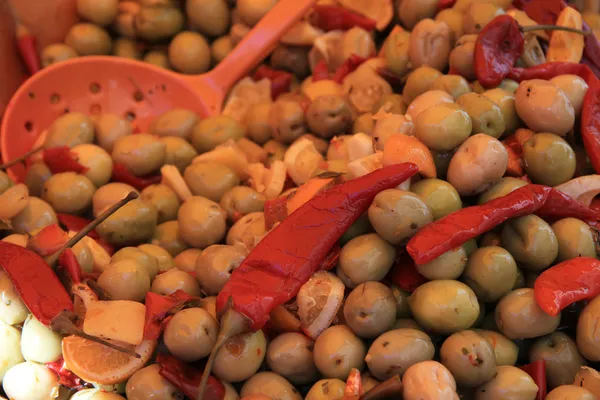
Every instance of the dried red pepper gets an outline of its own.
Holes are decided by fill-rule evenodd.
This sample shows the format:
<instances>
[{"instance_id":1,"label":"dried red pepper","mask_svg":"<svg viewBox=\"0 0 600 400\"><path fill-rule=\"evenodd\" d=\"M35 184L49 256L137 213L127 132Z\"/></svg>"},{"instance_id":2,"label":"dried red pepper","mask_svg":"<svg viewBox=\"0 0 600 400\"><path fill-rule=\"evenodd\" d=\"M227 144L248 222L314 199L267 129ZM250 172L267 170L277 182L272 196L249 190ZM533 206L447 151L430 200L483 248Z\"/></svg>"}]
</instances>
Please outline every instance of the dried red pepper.
<instances>
[{"instance_id":1,"label":"dried red pepper","mask_svg":"<svg viewBox=\"0 0 600 400\"><path fill-rule=\"evenodd\" d=\"M578 257L560 263L544 271L536 280L534 286L534 290L536 302L544 312L552 316L556 316L566 307L578 301L583 300L590 299L600 294L600 260L588 257Z\"/></svg>"},{"instance_id":2,"label":"dried red pepper","mask_svg":"<svg viewBox=\"0 0 600 400\"><path fill-rule=\"evenodd\" d=\"M456 4L456 0L439 0L438 5L438 10L441 10L439 11L446 9L451 8Z\"/></svg>"},{"instance_id":3,"label":"dried red pepper","mask_svg":"<svg viewBox=\"0 0 600 400\"><path fill-rule=\"evenodd\" d=\"M280 197L265 201L264 209L265 227L266 231L269 231L275 224L284 220L288 216L287 201L287 197Z\"/></svg>"},{"instance_id":4,"label":"dried red pepper","mask_svg":"<svg viewBox=\"0 0 600 400\"><path fill-rule=\"evenodd\" d=\"M320 269L320 270L324 270L328 271L336 267L338 263L341 252L341 247L338 242L331 250L321 264Z\"/></svg>"},{"instance_id":5,"label":"dried red pepper","mask_svg":"<svg viewBox=\"0 0 600 400\"><path fill-rule=\"evenodd\" d=\"M417 271L415 263L409 255L403 250L401 250L394 263L389 275L391 282L399 288L405 291L412 292L418 287L429 281L424 277Z\"/></svg>"},{"instance_id":6,"label":"dried red pepper","mask_svg":"<svg viewBox=\"0 0 600 400\"><path fill-rule=\"evenodd\" d=\"M146 309L144 329L144 340L155 340L159 339L171 316L173 310L182 308L188 304L197 303L199 299L181 290L178 290L170 295L166 296L151 292L147 292L145 300Z\"/></svg>"},{"instance_id":7,"label":"dried red pepper","mask_svg":"<svg viewBox=\"0 0 600 400\"><path fill-rule=\"evenodd\" d=\"M538 360L528 364L520 367L520 369L528 373L532 378L538 387L538 392L536 396L536 400L545 400L547 393L547 384L546 375L545 360Z\"/></svg>"},{"instance_id":8,"label":"dried red pepper","mask_svg":"<svg viewBox=\"0 0 600 400\"><path fill-rule=\"evenodd\" d=\"M66 248L61 254L59 258L59 265L65 268L66 271L73 284L82 282L82 270L80 265L75 255L75 254L71 248Z\"/></svg>"},{"instance_id":9,"label":"dried red pepper","mask_svg":"<svg viewBox=\"0 0 600 400\"><path fill-rule=\"evenodd\" d=\"M344 61L344 62L336 71L332 79L333 80L341 84L346 76L353 72L363 63L368 59L363 57L353 54Z\"/></svg>"},{"instance_id":10,"label":"dried red pepper","mask_svg":"<svg viewBox=\"0 0 600 400\"><path fill-rule=\"evenodd\" d=\"M28 72L32 75L41 70L41 63L37 47L37 38L32 34L23 26L19 24L17 31L17 46L20 54L27 68Z\"/></svg>"},{"instance_id":11,"label":"dried red pepper","mask_svg":"<svg viewBox=\"0 0 600 400\"><path fill-rule=\"evenodd\" d=\"M133 187L140 191L147 187L151 185L160 183L161 179L161 175L149 175L141 177L136 176L132 174L129 170L126 165L119 163L114 163L113 166L112 176L112 180L115 181L128 184Z\"/></svg>"},{"instance_id":12,"label":"dried red pepper","mask_svg":"<svg viewBox=\"0 0 600 400\"><path fill-rule=\"evenodd\" d=\"M81 231L88 225L93 221L74 215L62 213L57 213L57 218L60 224L66 227L68 231L77 232ZM99 239L99 235L96 230L91 230L87 236L94 239Z\"/></svg>"},{"instance_id":13,"label":"dried red pepper","mask_svg":"<svg viewBox=\"0 0 600 400\"><path fill-rule=\"evenodd\" d=\"M342 30L348 30L357 27L370 31L375 29L377 23L375 20L353 12L340 6L328 5L315 5L310 18L311 24L325 31Z\"/></svg>"},{"instance_id":14,"label":"dried red pepper","mask_svg":"<svg viewBox=\"0 0 600 400\"><path fill-rule=\"evenodd\" d=\"M271 95L274 100L282 94L290 91L291 86L293 77L289 72L282 71L271 68L265 65L261 65L255 72L253 76L253 80L258 81L265 78L271 82Z\"/></svg>"},{"instance_id":15,"label":"dried red pepper","mask_svg":"<svg viewBox=\"0 0 600 400\"><path fill-rule=\"evenodd\" d=\"M52 371L55 372L59 379L59 384L68 388L73 389L78 389L84 387L85 385L81 378L80 378L68 369L64 360L62 356L59 359L53 362L46 363L45 366Z\"/></svg>"},{"instance_id":16,"label":"dried red pepper","mask_svg":"<svg viewBox=\"0 0 600 400\"><path fill-rule=\"evenodd\" d=\"M88 168L79 163L75 155L68 146L62 146L43 150L43 160L53 174L65 172L74 172L82 174L87 172Z\"/></svg>"},{"instance_id":17,"label":"dried red pepper","mask_svg":"<svg viewBox=\"0 0 600 400\"><path fill-rule=\"evenodd\" d=\"M589 87L584 98L581 116L581 134L586 152L595 171L599 174L600 168L600 84L596 84Z\"/></svg>"},{"instance_id":18,"label":"dried red pepper","mask_svg":"<svg viewBox=\"0 0 600 400\"><path fill-rule=\"evenodd\" d=\"M312 78L313 82L330 79L329 74L329 69L328 65L326 61L322 59L316 65L313 70Z\"/></svg>"},{"instance_id":19,"label":"dried red pepper","mask_svg":"<svg viewBox=\"0 0 600 400\"><path fill-rule=\"evenodd\" d=\"M69 238L68 234L59 227L58 224L52 224L45 227L34 236L29 239L27 247L40 256L45 257L55 253L63 247L67 242Z\"/></svg>"},{"instance_id":20,"label":"dried red pepper","mask_svg":"<svg viewBox=\"0 0 600 400\"><path fill-rule=\"evenodd\" d=\"M599 80L598 79L590 68L589 66L577 63L557 62L550 62L526 68L512 68L507 77L518 82L534 79L540 79L549 80L557 76L569 74L577 75L586 81L590 86Z\"/></svg>"},{"instance_id":21,"label":"dried red pepper","mask_svg":"<svg viewBox=\"0 0 600 400\"><path fill-rule=\"evenodd\" d=\"M170 355L159 353L156 358L156 362L160 367L159 374L180 390L186 396L190 399L196 399L198 395L198 390L202 377L202 372L198 370ZM206 400L223 400L225 396L225 389L222 383L216 378L209 376L203 398Z\"/></svg>"}]
</instances>

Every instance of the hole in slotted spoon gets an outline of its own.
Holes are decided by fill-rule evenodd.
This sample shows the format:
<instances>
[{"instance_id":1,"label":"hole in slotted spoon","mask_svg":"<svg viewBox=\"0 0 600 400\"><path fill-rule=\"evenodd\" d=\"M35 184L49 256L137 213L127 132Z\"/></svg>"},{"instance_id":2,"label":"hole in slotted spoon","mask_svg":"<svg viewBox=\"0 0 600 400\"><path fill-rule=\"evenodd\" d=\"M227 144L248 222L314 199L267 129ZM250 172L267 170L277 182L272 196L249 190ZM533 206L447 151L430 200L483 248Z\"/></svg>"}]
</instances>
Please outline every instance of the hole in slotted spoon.
<instances>
[{"instance_id":1,"label":"hole in slotted spoon","mask_svg":"<svg viewBox=\"0 0 600 400\"><path fill-rule=\"evenodd\" d=\"M95 82L91 83L89 88L90 92L91 92L95 94L100 92L101 88L99 84Z\"/></svg>"},{"instance_id":2,"label":"hole in slotted spoon","mask_svg":"<svg viewBox=\"0 0 600 400\"><path fill-rule=\"evenodd\" d=\"M25 128L27 132L31 132L33 129L33 123L30 121L26 121L24 125Z\"/></svg>"},{"instance_id":3,"label":"hole in slotted spoon","mask_svg":"<svg viewBox=\"0 0 600 400\"><path fill-rule=\"evenodd\" d=\"M66 114L70 112L70 110L67 106L65 109L64 107L64 114Z\"/></svg>"},{"instance_id":4,"label":"hole in slotted spoon","mask_svg":"<svg viewBox=\"0 0 600 400\"><path fill-rule=\"evenodd\" d=\"M125 114L125 118L129 121L131 121L135 120L136 116L136 115L133 111L129 111Z\"/></svg>"},{"instance_id":5,"label":"hole in slotted spoon","mask_svg":"<svg viewBox=\"0 0 600 400\"><path fill-rule=\"evenodd\" d=\"M140 102L144 100L144 95L140 90L136 90L133 95L133 97L134 101L139 103Z\"/></svg>"},{"instance_id":6,"label":"hole in slotted spoon","mask_svg":"<svg viewBox=\"0 0 600 400\"><path fill-rule=\"evenodd\" d=\"M90 112L92 115L96 115L101 113L102 112L102 108L100 104L92 104L90 107Z\"/></svg>"},{"instance_id":7,"label":"hole in slotted spoon","mask_svg":"<svg viewBox=\"0 0 600 400\"><path fill-rule=\"evenodd\" d=\"M50 103L54 105L59 103L61 99L61 98L60 94L56 93L53 93L50 97Z\"/></svg>"},{"instance_id":8,"label":"hole in slotted spoon","mask_svg":"<svg viewBox=\"0 0 600 400\"><path fill-rule=\"evenodd\" d=\"M34 99L35 98L35 94L34 92L30 92L29 91L28 96L30 99Z\"/></svg>"}]
</instances>

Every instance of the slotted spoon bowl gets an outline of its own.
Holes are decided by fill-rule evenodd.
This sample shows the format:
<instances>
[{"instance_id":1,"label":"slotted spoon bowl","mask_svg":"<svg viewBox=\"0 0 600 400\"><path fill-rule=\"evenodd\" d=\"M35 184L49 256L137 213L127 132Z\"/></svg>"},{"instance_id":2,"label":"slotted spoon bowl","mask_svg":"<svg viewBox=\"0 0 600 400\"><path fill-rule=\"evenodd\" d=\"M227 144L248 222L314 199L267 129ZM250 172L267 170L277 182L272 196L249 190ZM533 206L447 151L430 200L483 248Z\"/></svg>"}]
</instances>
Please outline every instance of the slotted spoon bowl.
<instances>
[{"instance_id":1,"label":"slotted spoon bowl","mask_svg":"<svg viewBox=\"0 0 600 400\"><path fill-rule=\"evenodd\" d=\"M34 75L19 88L7 106L1 127L0 140L2 159L6 162L21 156L31 149L40 133L58 117L69 111L81 112L86 114L111 113L130 119L140 131L145 131L153 118L172 108L186 108L205 116L218 114L227 93L234 84L269 54L283 34L306 13L317 0L280 0L274 8L258 23L224 60L212 70L202 75L185 75L166 70L146 63L116 57L98 56L81 57L51 66ZM24 165L18 164L9 169L9 176L18 181L23 181L26 171Z\"/></svg>"}]
</instances>

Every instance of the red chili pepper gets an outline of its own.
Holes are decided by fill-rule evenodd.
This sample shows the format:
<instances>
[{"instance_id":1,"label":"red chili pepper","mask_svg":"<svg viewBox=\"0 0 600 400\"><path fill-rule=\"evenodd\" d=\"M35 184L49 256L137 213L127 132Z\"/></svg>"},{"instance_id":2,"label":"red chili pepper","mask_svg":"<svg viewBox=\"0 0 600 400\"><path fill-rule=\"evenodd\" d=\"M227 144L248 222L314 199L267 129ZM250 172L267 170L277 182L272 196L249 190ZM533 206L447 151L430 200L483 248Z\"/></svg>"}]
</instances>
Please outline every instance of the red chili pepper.
<instances>
[{"instance_id":1,"label":"red chili pepper","mask_svg":"<svg viewBox=\"0 0 600 400\"><path fill-rule=\"evenodd\" d=\"M287 201L286 197L279 197L274 199L266 201L264 207L265 229L268 231L277 223L282 221L288 216Z\"/></svg>"},{"instance_id":2,"label":"red chili pepper","mask_svg":"<svg viewBox=\"0 0 600 400\"><path fill-rule=\"evenodd\" d=\"M597 197L593 199L590 205L590 208L594 210L599 213L600 213L600 198Z\"/></svg>"},{"instance_id":3,"label":"red chili pepper","mask_svg":"<svg viewBox=\"0 0 600 400\"><path fill-rule=\"evenodd\" d=\"M45 325L49 325L53 318L64 310L73 312L74 306L68 293L52 269L42 258L33 252L20 246L11 243L0 241L0 264L11 280L17 292L27 307L36 318Z\"/></svg>"},{"instance_id":4,"label":"red chili pepper","mask_svg":"<svg viewBox=\"0 0 600 400\"><path fill-rule=\"evenodd\" d=\"M324 60L320 60L316 65L314 68L312 78L313 82L330 79L328 65L326 61Z\"/></svg>"},{"instance_id":5,"label":"red chili pepper","mask_svg":"<svg viewBox=\"0 0 600 400\"><path fill-rule=\"evenodd\" d=\"M560 263L544 271L536 280L534 286L534 290L536 301L540 308L546 313L552 316L556 316L566 307L580 300L590 299L600 294L600 261L594 258L586 257L578 257Z\"/></svg>"},{"instance_id":6,"label":"red chili pepper","mask_svg":"<svg viewBox=\"0 0 600 400\"><path fill-rule=\"evenodd\" d=\"M596 84L589 87L584 98L581 119L581 134L586 152L594 169L597 174L600 170L600 84Z\"/></svg>"},{"instance_id":7,"label":"red chili pepper","mask_svg":"<svg viewBox=\"0 0 600 400\"><path fill-rule=\"evenodd\" d=\"M331 250L321 264L320 269L321 270L325 270L327 271L332 269L337 266L339 259L341 251L341 247L338 242Z\"/></svg>"},{"instance_id":8,"label":"red chili pepper","mask_svg":"<svg viewBox=\"0 0 600 400\"><path fill-rule=\"evenodd\" d=\"M523 162L520 155L509 145L504 142L502 142L508 154L508 163L505 175L510 176L519 177L523 175Z\"/></svg>"},{"instance_id":9,"label":"red chili pepper","mask_svg":"<svg viewBox=\"0 0 600 400\"><path fill-rule=\"evenodd\" d=\"M62 146L43 150L43 160L53 174L65 172L74 172L82 174L86 172L89 169L78 162L74 154L68 146Z\"/></svg>"},{"instance_id":10,"label":"red chili pepper","mask_svg":"<svg viewBox=\"0 0 600 400\"><path fill-rule=\"evenodd\" d=\"M355 27L359 27L369 31L374 30L377 24L375 20L353 12L343 7L331 5L316 5L313 9L313 13L311 16L311 24L325 31L340 30L348 30Z\"/></svg>"},{"instance_id":11,"label":"red chili pepper","mask_svg":"<svg viewBox=\"0 0 600 400\"><path fill-rule=\"evenodd\" d=\"M538 79L550 80L556 76L570 74L577 75L586 81L590 85L598 81L598 79L590 68L589 66L577 63L559 62L550 62L526 68L513 68L508 75L508 78L520 82L525 80Z\"/></svg>"},{"instance_id":12,"label":"red chili pepper","mask_svg":"<svg viewBox=\"0 0 600 400\"><path fill-rule=\"evenodd\" d=\"M286 179L284 183L284 185L283 192L296 187L296 186L293 180L287 172L286 175Z\"/></svg>"},{"instance_id":13,"label":"red chili pepper","mask_svg":"<svg viewBox=\"0 0 600 400\"><path fill-rule=\"evenodd\" d=\"M289 72L282 71L271 68L265 65L261 65L256 71L253 76L253 80L258 81L264 78L270 79L271 85L271 95L274 100L282 94L290 91L290 89L293 77Z\"/></svg>"},{"instance_id":14,"label":"red chili pepper","mask_svg":"<svg viewBox=\"0 0 600 400\"><path fill-rule=\"evenodd\" d=\"M364 392L362 383L361 374L359 370L355 368L352 368L348 376L342 400L359 400L360 396L362 396Z\"/></svg>"},{"instance_id":15,"label":"red chili pepper","mask_svg":"<svg viewBox=\"0 0 600 400\"><path fill-rule=\"evenodd\" d=\"M412 292L418 287L429 281L417 271L416 266L413 260L403 249L397 257L390 273L390 281L399 288L405 291Z\"/></svg>"},{"instance_id":16,"label":"red chili pepper","mask_svg":"<svg viewBox=\"0 0 600 400\"><path fill-rule=\"evenodd\" d=\"M538 392L536 396L536 400L543 400L546 398L547 390L546 375L545 360L538 360L519 368L528 373L532 378L538 387Z\"/></svg>"},{"instance_id":17,"label":"red chili pepper","mask_svg":"<svg viewBox=\"0 0 600 400\"><path fill-rule=\"evenodd\" d=\"M59 379L59 384L71 389L75 389L82 388L84 384L81 378L80 378L68 369L64 360L61 356L59 359L53 362L46 363L45 366L49 369L56 373Z\"/></svg>"},{"instance_id":18,"label":"red chili pepper","mask_svg":"<svg viewBox=\"0 0 600 400\"><path fill-rule=\"evenodd\" d=\"M343 183L321 193L311 199L290 215L263 238L234 272L217 297L216 308L218 313L223 312L231 298L234 310L249 319L249 329L258 330L268 321L270 312L277 306L285 303L295 296L300 288L320 266L322 262L346 230L368 209L376 194L383 190L395 187L416 173L418 168L410 162L381 168L369 174Z\"/></svg>"},{"instance_id":19,"label":"red chili pepper","mask_svg":"<svg viewBox=\"0 0 600 400\"><path fill-rule=\"evenodd\" d=\"M455 5L456 1L457 0L439 0L438 6L438 10L442 11L440 10L451 8Z\"/></svg>"},{"instance_id":20,"label":"red chili pepper","mask_svg":"<svg viewBox=\"0 0 600 400\"><path fill-rule=\"evenodd\" d=\"M52 224L45 227L34 236L29 239L27 247L42 257L45 257L55 253L66 244L69 238L67 233L60 228L57 224Z\"/></svg>"},{"instance_id":21,"label":"red chili pepper","mask_svg":"<svg viewBox=\"0 0 600 400\"><path fill-rule=\"evenodd\" d=\"M144 340L158 340L170 318L169 311L177 307L181 307L184 303L198 299L181 290L177 290L172 295L164 296L152 292L148 292L145 299L146 311L144 329Z\"/></svg>"},{"instance_id":22,"label":"red chili pepper","mask_svg":"<svg viewBox=\"0 0 600 400\"><path fill-rule=\"evenodd\" d=\"M57 213L57 218L60 224L66 227L68 231L79 232L88 225L92 221L85 218L74 215L62 213ZM96 230L92 230L87 236L94 239L98 239L99 235Z\"/></svg>"},{"instance_id":23,"label":"red chili pepper","mask_svg":"<svg viewBox=\"0 0 600 400\"><path fill-rule=\"evenodd\" d=\"M120 163L114 163L113 165L112 180L115 181L128 184L137 189L138 190L142 190L147 187L151 185L160 183L161 179L161 175L150 175L139 177L133 175L125 165Z\"/></svg>"},{"instance_id":24,"label":"red chili pepper","mask_svg":"<svg viewBox=\"0 0 600 400\"><path fill-rule=\"evenodd\" d=\"M527 175L524 175L518 178L520 179L528 183L528 184L532 184L532 182Z\"/></svg>"},{"instance_id":25,"label":"red chili pepper","mask_svg":"<svg viewBox=\"0 0 600 400\"><path fill-rule=\"evenodd\" d=\"M600 42L594 34L584 36L584 54L581 62L588 64L595 74L596 76L600 76ZM582 25L584 31L588 32L592 30L586 22L584 21Z\"/></svg>"},{"instance_id":26,"label":"red chili pepper","mask_svg":"<svg viewBox=\"0 0 600 400\"><path fill-rule=\"evenodd\" d=\"M568 217L580 218L586 220L597 218L597 213L581 203L550 187L539 185L526 185L502 197L493 200L487 203L461 209L425 226L407 244L407 251L417 264L424 264L461 245L467 241L492 229L510 218L536 213L541 216Z\"/></svg>"},{"instance_id":27,"label":"red chili pepper","mask_svg":"<svg viewBox=\"0 0 600 400\"><path fill-rule=\"evenodd\" d=\"M346 76L354 71L363 63L368 59L363 57L353 54L344 61L344 62L336 71L332 79L333 80L341 84Z\"/></svg>"},{"instance_id":28,"label":"red chili pepper","mask_svg":"<svg viewBox=\"0 0 600 400\"><path fill-rule=\"evenodd\" d=\"M198 395L198 389L202 376L202 372L170 355L159 353L156 358L156 362L160 367L159 374L180 390L186 396L190 399L196 399ZM222 383L214 377L210 376L205 390L203 399L208 400L223 400L225 396L225 389Z\"/></svg>"},{"instance_id":29,"label":"red chili pepper","mask_svg":"<svg viewBox=\"0 0 600 400\"><path fill-rule=\"evenodd\" d=\"M522 53L524 46L524 37L520 27L516 20L507 14L503 14L496 17L489 22L479 33L475 44L474 59L475 73L477 78L483 87L497 87L507 76Z\"/></svg>"},{"instance_id":30,"label":"red chili pepper","mask_svg":"<svg viewBox=\"0 0 600 400\"><path fill-rule=\"evenodd\" d=\"M30 74L33 75L41 69L41 64L39 56L37 49L37 40L35 36L31 34L27 33L22 35L17 38L17 43L20 54Z\"/></svg>"},{"instance_id":31,"label":"red chili pepper","mask_svg":"<svg viewBox=\"0 0 600 400\"><path fill-rule=\"evenodd\" d=\"M82 272L81 267L75 255L75 254L71 248L66 248L61 254L59 258L59 265L65 268L67 272L73 283L80 283L82 280Z\"/></svg>"}]
</instances>

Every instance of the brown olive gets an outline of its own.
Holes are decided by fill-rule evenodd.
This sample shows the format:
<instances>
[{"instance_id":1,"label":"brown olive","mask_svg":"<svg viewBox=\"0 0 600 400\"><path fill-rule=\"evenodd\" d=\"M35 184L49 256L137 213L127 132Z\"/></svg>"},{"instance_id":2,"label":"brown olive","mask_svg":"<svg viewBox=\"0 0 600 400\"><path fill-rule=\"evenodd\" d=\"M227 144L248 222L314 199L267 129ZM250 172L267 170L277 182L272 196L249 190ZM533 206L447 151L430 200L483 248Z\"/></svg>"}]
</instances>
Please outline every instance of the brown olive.
<instances>
[{"instance_id":1,"label":"brown olive","mask_svg":"<svg viewBox=\"0 0 600 400\"><path fill-rule=\"evenodd\" d=\"M575 342L569 336L562 332L554 332L547 336L537 339L532 346L530 350L530 358L531 362L543 360L545 364L547 381L549 388L554 388L561 385L567 385L573 383L576 376L580 369L586 362L580 353Z\"/></svg>"},{"instance_id":2,"label":"brown olive","mask_svg":"<svg viewBox=\"0 0 600 400\"><path fill-rule=\"evenodd\" d=\"M278 141L284 143L291 143L305 133L306 133L305 118L305 114L301 105L297 101L283 100L277 100L271 107L269 113L269 123L271 127L273 137Z\"/></svg>"},{"instance_id":3,"label":"brown olive","mask_svg":"<svg viewBox=\"0 0 600 400\"><path fill-rule=\"evenodd\" d=\"M362 369L366 352L365 346L361 339L354 335L354 334L346 325L336 325L328 328L318 336L315 342L313 353L316 367L323 376L330 378L346 379L352 368Z\"/></svg>"},{"instance_id":4,"label":"brown olive","mask_svg":"<svg viewBox=\"0 0 600 400\"><path fill-rule=\"evenodd\" d=\"M365 338L372 338L377 336L388 330L394 323L396 319L396 299L391 289L379 282L371 281L357 286L349 295L345 301L343 310L345 322L356 335Z\"/></svg>"},{"instance_id":5,"label":"brown olive","mask_svg":"<svg viewBox=\"0 0 600 400\"><path fill-rule=\"evenodd\" d=\"M288 332L279 335L268 344L266 359L267 363L272 370L286 378L295 384L306 384L314 381L317 375L317 371L314 364L312 348L314 345L314 341L301 333L293 332Z\"/></svg>"},{"instance_id":6,"label":"brown olive","mask_svg":"<svg viewBox=\"0 0 600 400\"><path fill-rule=\"evenodd\" d=\"M308 51L302 47L280 45L272 52L270 60L271 65L275 68L289 71L299 78L304 78L310 74L310 69L308 61Z\"/></svg>"},{"instance_id":7,"label":"brown olive","mask_svg":"<svg viewBox=\"0 0 600 400\"><path fill-rule=\"evenodd\" d=\"M324 95L316 98L309 106L306 113L306 120L309 130L323 138L329 139L333 136L345 133L349 128L352 122L352 112L350 106L344 98L340 96L330 95Z\"/></svg>"}]
</instances>

